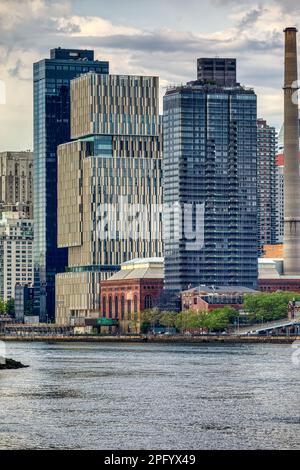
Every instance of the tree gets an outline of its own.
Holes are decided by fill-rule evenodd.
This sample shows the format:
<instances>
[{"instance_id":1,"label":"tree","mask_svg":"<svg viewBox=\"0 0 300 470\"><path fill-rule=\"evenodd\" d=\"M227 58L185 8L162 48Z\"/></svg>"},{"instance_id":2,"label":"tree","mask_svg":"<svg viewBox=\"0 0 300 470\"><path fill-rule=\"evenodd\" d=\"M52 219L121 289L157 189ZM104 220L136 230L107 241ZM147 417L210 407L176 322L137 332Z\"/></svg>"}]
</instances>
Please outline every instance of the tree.
<instances>
[{"instance_id":1,"label":"tree","mask_svg":"<svg viewBox=\"0 0 300 470\"><path fill-rule=\"evenodd\" d=\"M236 308L229 306L228 307L224 307L220 308L214 310L214 312L218 312L217 311L221 314L222 314L228 319L230 323L234 323L235 319L239 317L239 312Z\"/></svg>"},{"instance_id":2,"label":"tree","mask_svg":"<svg viewBox=\"0 0 300 470\"><path fill-rule=\"evenodd\" d=\"M191 314L193 314L193 312L191 311L183 311L178 314L175 320L175 324L176 328L180 331L183 331L189 328L190 328L191 320Z\"/></svg>"},{"instance_id":3,"label":"tree","mask_svg":"<svg viewBox=\"0 0 300 470\"><path fill-rule=\"evenodd\" d=\"M148 322L153 326L155 326L159 324L159 321L162 315L161 311L155 308L153 309L143 310L145 311L141 312L141 322Z\"/></svg>"},{"instance_id":4,"label":"tree","mask_svg":"<svg viewBox=\"0 0 300 470\"><path fill-rule=\"evenodd\" d=\"M141 324L141 333L145 333L144 334L148 332L151 327L151 325L149 321L143 321Z\"/></svg>"},{"instance_id":5,"label":"tree","mask_svg":"<svg viewBox=\"0 0 300 470\"><path fill-rule=\"evenodd\" d=\"M15 312L15 303L13 298L12 298L8 300L5 305L5 310L6 314L10 316L14 316Z\"/></svg>"},{"instance_id":6,"label":"tree","mask_svg":"<svg viewBox=\"0 0 300 470\"><path fill-rule=\"evenodd\" d=\"M0 298L0 315L4 315L6 312L6 308L5 308L6 306L4 300Z\"/></svg>"},{"instance_id":7,"label":"tree","mask_svg":"<svg viewBox=\"0 0 300 470\"><path fill-rule=\"evenodd\" d=\"M135 318L134 320L131 320L128 324L130 332L136 334L138 333L138 322Z\"/></svg>"},{"instance_id":8,"label":"tree","mask_svg":"<svg viewBox=\"0 0 300 470\"><path fill-rule=\"evenodd\" d=\"M216 309L216 310L209 312L211 313L207 316L206 323L207 328L210 330L222 331L228 328L230 321L228 315L220 309Z\"/></svg>"},{"instance_id":9,"label":"tree","mask_svg":"<svg viewBox=\"0 0 300 470\"><path fill-rule=\"evenodd\" d=\"M187 329L195 330L198 329L222 331L232 324L239 314L238 310L231 307L224 307L209 311L205 310L201 311L189 310L181 312L177 317L175 322L177 329L183 331Z\"/></svg>"},{"instance_id":10,"label":"tree","mask_svg":"<svg viewBox=\"0 0 300 470\"><path fill-rule=\"evenodd\" d=\"M165 311L166 312L162 312L162 314L159 320L160 325L162 326L172 328L170 327L175 327L176 318L177 314L175 312L171 312Z\"/></svg>"},{"instance_id":11,"label":"tree","mask_svg":"<svg viewBox=\"0 0 300 470\"><path fill-rule=\"evenodd\" d=\"M244 295L244 309L252 315L253 320L264 320L269 321L287 317L288 313L288 305L289 301L294 300L300 300L300 294L291 292L275 292L271 293L249 294Z\"/></svg>"},{"instance_id":12,"label":"tree","mask_svg":"<svg viewBox=\"0 0 300 470\"><path fill-rule=\"evenodd\" d=\"M153 308L155 309L150 309L142 311L140 316L141 326L141 332L146 333L151 327L154 328L154 327L159 325L159 321L162 315L162 314L159 309Z\"/></svg>"},{"instance_id":13,"label":"tree","mask_svg":"<svg viewBox=\"0 0 300 470\"><path fill-rule=\"evenodd\" d=\"M183 331L189 329L207 328L206 327L206 322L207 316L210 314L206 311L201 311L187 310L180 313L176 315L175 325L178 330Z\"/></svg>"}]
</instances>

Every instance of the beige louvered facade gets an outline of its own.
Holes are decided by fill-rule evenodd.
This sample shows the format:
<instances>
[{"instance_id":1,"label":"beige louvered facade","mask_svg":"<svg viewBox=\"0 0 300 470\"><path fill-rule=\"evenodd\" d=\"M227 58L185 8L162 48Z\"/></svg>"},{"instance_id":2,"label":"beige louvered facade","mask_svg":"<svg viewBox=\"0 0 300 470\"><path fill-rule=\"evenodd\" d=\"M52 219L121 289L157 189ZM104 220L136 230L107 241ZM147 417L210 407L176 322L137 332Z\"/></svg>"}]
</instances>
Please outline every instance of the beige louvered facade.
<instances>
[{"instance_id":1,"label":"beige louvered facade","mask_svg":"<svg viewBox=\"0 0 300 470\"><path fill-rule=\"evenodd\" d=\"M71 137L75 139L83 136L99 134L110 135L157 135L159 121L158 110L159 77L108 75L89 73L73 80L71 88Z\"/></svg>"},{"instance_id":2,"label":"beige louvered facade","mask_svg":"<svg viewBox=\"0 0 300 470\"><path fill-rule=\"evenodd\" d=\"M58 147L58 247L68 247L68 272L56 275L56 319L59 324L68 324L74 318L102 315L95 300L98 294L99 279L105 279L118 270L122 263L134 258L162 256L163 252L161 215L157 213L162 203L162 137L160 131L158 111L158 79L154 77L124 77L89 74L73 81L71 88L72 92L72 134L77 140ZM134 216L138 212L142 215L128 224L122 208L125 202Z\"/></svg>"},{"instance_id":3,"label":"beige louvered facade","mask_svg":"<svg viewBox=\"0 0 300 470\"><path fill-rule=\"evenodd\" d=\"M97 272L67 272L56 275L56 323L63 325L75 323L86 317L95 318L99 316L99 306L100 286L101 274Z\"/></svg>"}]
</instances>

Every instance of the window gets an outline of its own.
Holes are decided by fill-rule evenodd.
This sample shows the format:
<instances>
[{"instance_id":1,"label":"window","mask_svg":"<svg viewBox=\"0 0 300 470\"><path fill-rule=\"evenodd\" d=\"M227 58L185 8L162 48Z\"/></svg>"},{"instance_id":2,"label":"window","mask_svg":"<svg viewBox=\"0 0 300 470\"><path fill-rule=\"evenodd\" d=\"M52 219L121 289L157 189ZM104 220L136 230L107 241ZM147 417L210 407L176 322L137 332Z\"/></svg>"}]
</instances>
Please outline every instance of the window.
<instances>
[{"instance_id":1,"label":"window","mask_svg":"<svg viewBox=\"0 0 300 470\"><path fill-rule=\"evenodd\" d=\"M121 319L124 320L125 310L125 299L124 295L122 295L121 300Z\"/></svg>"},{"instance_id":2,"label":"window","mask_svg":"<svg viewBox=\"0 0 300 470\"><path fill-rule=\"evenodd\" d=\"M105 317L106 317L106 297L104 296L102 300L102 316Z\"/></svg>"},{"instance_id":3,"label":"window","mask_svg":"<svg viewBox=\"0 0 300 470\"><path fill-rule=\"evenodd\" d=\"M134 313L137 313L138 311L138 300L136 294L134 297Z\"/></svg>"},{"instance_id":4,"label":"window","mask_svg":"<svg viewBox=\"0 0 300 470\"><path fill-rule=\"evenodd\" d=\"M118 298L119 297L115 296L115 318L118 319Z\"/></svg>"},{"instance_id":5,"label":"window","mask_svg":"<svg viewBox=\"0 0 300 470\"><path fill-rule=\"evenodd\" d=\"M109 318L112 318L112 296L109 296L109 310L108 315L109 313Z\"/></svg>"},{"instance_id":6,"label":"window","mask_svg":"<svg viewBox=\"0 0 300 470\"><path fill-rule=\"evenodd\" d=\"M153 300L151 295L146 295L145 298L145 309L148 309L153 307Z\"/></svg>"}]
</instances>

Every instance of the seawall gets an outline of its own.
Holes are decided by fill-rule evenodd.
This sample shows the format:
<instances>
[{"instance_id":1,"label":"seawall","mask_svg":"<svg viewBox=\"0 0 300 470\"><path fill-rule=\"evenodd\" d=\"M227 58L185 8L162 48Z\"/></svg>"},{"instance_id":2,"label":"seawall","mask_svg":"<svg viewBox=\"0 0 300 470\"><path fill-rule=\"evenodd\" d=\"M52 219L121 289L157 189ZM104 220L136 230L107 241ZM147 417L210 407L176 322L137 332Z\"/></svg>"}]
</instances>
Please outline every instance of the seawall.
<instances>
[{"instance_id":1,"label":"seawall","mask_svg":"<svg viewBox=\"0 0 300 470\"><path fill-rule=\"evenodd\" d=\"M229 336L193 336L179 335L169 336L165 335L147 336L105 336L79 335L75 336L59 335L32 335L28 336L14 335L0 335L0 341L22 341L31 342L35 341L56 342L89 342L93 343L110 342L128 342L141 343L145 342L154 343L229 343L227 344L247 343L291 344L295 341L300 341L300 336Z\"/></svg>"}]
</instances>

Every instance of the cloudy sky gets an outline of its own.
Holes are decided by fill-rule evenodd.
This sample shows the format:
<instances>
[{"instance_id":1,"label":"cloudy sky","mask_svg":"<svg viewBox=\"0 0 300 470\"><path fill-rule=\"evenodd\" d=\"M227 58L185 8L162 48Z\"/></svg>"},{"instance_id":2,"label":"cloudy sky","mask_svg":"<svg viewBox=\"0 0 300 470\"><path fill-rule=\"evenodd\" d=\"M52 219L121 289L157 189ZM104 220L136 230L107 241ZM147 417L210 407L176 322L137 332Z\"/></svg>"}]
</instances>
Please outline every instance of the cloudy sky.
<instances>
[{"instance_id":1,"label":"cloudy sky","mask_svg":"<svg viewBox=\"0 0 300 470\"><path fill-rule=\"evenodd\" d=\"M258 96L259 115L265 118L279 129L282 119L283 103L281 90L283 79L283 27L288 26L300 26L300 0L246 0L46 0L0 0L0 92L4 81L6 89L6 103L2 105L0 93L0 150L32 149L32 63L49 56L49 49L55 47L94 48L97 58L109 60L111 73L155 74L160 76L161 97L167 84L181 83L196 77L196 57L215 56L236 57L238 62L238 80L244 85L255 88Z\"/></svg>"}]
</instances>

